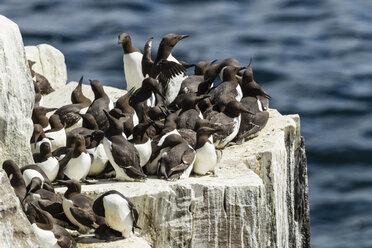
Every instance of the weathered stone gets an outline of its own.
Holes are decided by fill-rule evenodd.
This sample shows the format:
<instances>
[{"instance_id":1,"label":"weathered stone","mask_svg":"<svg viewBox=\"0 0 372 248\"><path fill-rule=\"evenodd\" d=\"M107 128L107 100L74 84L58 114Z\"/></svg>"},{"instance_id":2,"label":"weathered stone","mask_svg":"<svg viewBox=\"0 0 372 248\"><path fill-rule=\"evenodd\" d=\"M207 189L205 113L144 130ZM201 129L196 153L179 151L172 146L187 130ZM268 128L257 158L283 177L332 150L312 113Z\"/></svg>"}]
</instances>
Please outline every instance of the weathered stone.
<instances>
[{"instance_id":1,"label":"weathered stone","mask_svg":"<svg viewBox=\"0 0 372 248\"><path fill-rule=\"evenodd\" d=\"M35 46L25 46L27 60L31 60L37 62L33 66L33 70L47 78L52 87L56 90L62 88L66 85L67 79L67 72L64 55L57 49L50 45L46 44L42 44Z\"/></svg>"},{"instance_id":2,"label":"weathered stone","mask_svg":"<svg viewBox=\"0 0 372 248\"><path fill-rule=\"evenodd\" d=\"M3 16L0 16L0 163L7 159L11 159L15 161L19 164L25 164L33 161L29 144L33 129L31 115L34 102L34 90L31 76L26 59L22 38L18 27L15 23Z\"/></svg>"},{"instance_id":3,"label":"weathered stone","mask_svg":"<svg viewBox=\"0 0 372 248\"><path fill-rule=\"evenodd\" d=\"M150 178L143 182L101 182L95 185L83 185L82 189L83 193L93 198L97 197L108 190L115 189L121 192L133 201L140 214L139 225L143 228L137 235L144 237L155 247L309 247L309 212L307 196L307 183L306 160L299 130L299 119L297 115L291 116L282 116L275 110L270 110L270 117L268 123L264 129L260 131L256 137L243 144L229 147L223 151L222 158L213 176L193 177L172 182ZM58 192L64 192L66 188L58 188Z\"/></svg>"},{"instance_id":4,"label":"weathered stone","mask_svg":"<svg viewBox=\"0 0 372 248\"><path fill-rule=\"evenodd\" d=\"M266 207L268 219L266 223L267 235L267 247L310 247L310 222L307 185L307 174L306 159L303 140L300 134L299 115L282 116L275 110L270 110L270 117L266 126L263 130L258 133L258 136L240 146L233 146L225 149L222 164L226 161L226 163L236 160L243 161L249 168L257 173L264 182L266 193Z\"/></svg>"},{"instance_id":5,"label":"weathered stone","mask_svg":"<svg viewBox=\"0 0 372 248\"><path fill-rule=\"evenodd\" d=\"M13 188L12 188L5 172L3 169L0 169L0 224L0 247L9 248L39 247L39 242L32 231L30 223L23 212L18 199L15 195Z\"/></svg>"}]
</instances>

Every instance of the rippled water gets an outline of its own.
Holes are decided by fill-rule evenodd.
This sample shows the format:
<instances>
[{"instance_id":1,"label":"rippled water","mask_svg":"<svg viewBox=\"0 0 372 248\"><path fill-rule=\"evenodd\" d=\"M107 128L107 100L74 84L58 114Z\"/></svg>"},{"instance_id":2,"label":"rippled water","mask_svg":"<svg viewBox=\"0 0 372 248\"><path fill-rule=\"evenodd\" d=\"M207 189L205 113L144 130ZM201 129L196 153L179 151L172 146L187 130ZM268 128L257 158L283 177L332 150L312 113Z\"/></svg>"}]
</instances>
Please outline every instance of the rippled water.
<instances>
[{"instance_id":1,"label":"rippled water","mask_svg":"<svg viewBox=\"0 0 372 248\"><path fill-rule=\"evenodd\" d=\"M108 85L124 87L122 51L117 42L117 35L122 32L130 33L135 46L142 49L145 42L151 36L155 37L153 47L157 47L162 35L172 32L191 35L188 39L183 40L174 50L175 57L190 62L219 58L234 57L246 65L252 56L256 79L273 98L271 106L283 113L300 113L302 120L302 132L306 140L309 169L312 247L372 247L372 81L372 1L351 0L255 1L138 1L44 0L32 1L0 0L0 13L12 19L20 25L26 46L48 42L65 53L69 80L77 80L82 74L87 79L98 79Z\"/></svg>"}]
</instances>

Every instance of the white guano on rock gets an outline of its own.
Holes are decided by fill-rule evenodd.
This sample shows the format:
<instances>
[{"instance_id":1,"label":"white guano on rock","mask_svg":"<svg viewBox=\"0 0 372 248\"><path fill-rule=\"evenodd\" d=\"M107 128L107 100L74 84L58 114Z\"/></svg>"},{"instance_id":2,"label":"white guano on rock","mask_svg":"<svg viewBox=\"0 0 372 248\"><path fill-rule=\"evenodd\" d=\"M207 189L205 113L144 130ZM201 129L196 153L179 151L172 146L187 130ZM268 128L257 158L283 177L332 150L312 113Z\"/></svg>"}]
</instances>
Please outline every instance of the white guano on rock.
<instances>
[{"instance_id":1,"label":"white guano on rock","mask_svg":"<svg viewBox=\"0 0 372 248\"><path fill-rule=\"evenodd\" d=\"M31 115L34 103L34 90L31 76L26 59L22 38L18 27L15 23L5 17L0 15L0 163L10 158L19 164L25 164L33 161L29 144L33 129L33 124L31 119Z\"/></svg>"}]
</instances>

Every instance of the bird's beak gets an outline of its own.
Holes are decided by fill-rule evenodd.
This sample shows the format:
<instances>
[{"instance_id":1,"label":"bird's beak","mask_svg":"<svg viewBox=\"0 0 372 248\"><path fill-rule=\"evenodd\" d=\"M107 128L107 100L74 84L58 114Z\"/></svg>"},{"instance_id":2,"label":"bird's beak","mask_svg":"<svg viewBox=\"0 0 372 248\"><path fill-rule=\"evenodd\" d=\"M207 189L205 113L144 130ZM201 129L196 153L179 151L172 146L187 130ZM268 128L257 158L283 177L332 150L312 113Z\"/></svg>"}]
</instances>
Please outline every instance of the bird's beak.
<instances>
[{"instance_id":1,"label":"bird's beak","mask_svg":"<svg viewBox=\"0 0 372 248\"><path fill-rule=\"evenodd\" d=\"M181 40L185 38L189 37L189 35L180 35L180 40Z\"/></svg>"}]
</instances>

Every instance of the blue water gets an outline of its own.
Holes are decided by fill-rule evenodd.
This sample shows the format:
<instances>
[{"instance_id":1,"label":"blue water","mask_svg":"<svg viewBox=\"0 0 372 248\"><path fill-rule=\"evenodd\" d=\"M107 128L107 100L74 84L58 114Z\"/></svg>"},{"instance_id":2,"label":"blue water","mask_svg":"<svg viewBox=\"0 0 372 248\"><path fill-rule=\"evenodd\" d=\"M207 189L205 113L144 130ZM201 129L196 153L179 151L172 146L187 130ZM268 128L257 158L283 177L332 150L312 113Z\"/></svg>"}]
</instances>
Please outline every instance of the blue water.
<instances>
[{"instance_id":1,"label":"blue water","mask_svg":"<svg viewBox=\"0 0 372 248\"><path fill-rule=\"evenodd\" d=\"M174 49L174 56L187 62L234 57L246 65L253 56L253 66L256 79L273 98L271 106L283 113L300 113L302 123L302 133L305 137L307 148L310 190L312 247L372 247L372 49L372 1L351 0L245 1L138 1L44 0L32 1L2 0L0 4L0 13L12 19L19 24L26 45L48 43L58 48L65 54L69 80L78 80L82 74L87 79L98 79L107 85L124 87L122 51L117 42L118 33L125 32L131 34L135 46L142 49L145 42L151 36L155 37L153 47L157 47L162 35L172 32L191 35Z\"/></svg>"}]
</instances>

